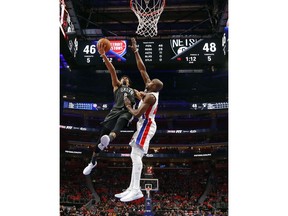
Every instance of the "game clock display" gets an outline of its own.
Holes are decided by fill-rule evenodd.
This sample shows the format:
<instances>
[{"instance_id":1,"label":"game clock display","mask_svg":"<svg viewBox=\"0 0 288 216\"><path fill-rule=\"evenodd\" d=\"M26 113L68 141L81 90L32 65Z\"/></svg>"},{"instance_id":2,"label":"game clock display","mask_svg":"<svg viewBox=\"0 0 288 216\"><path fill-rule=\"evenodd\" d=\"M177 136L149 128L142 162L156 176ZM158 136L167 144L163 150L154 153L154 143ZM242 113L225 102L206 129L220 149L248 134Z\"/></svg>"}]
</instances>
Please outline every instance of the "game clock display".
<instances>
[{"instance_id":1,"label":"game clock display","mask_svg":"<svg viewBox=\"0 0 288 216\"><path fill-rule=\"evenodd\" d=\"M221 43L221 39L199 39L187 38L185 39L170 39L138 41L139 47L139 52L144 62L151 62L157 64L216 64L224 62L224 54L222 50Z\"/></svg>"},{"instance_id":2,"label":"game clock display","mask_svg":"<svg viewBox=\"0 0 288 216\"><path fill-rule=\"evenodd\" d=\"M79 65L104 65L103 60L97 50L97 45L98 41L96 40L92 40L90 41L79 41L78 46L78 52L76 56L76 60ZM110 62L115 63L126 63L126 59L125 56L128 49L127 48L127 40L110 40L111 48L106 54L106 55Z\"/></svg>"},{"instance_id":3,"label":"game clock display","mask_svg":"<svg viewBox=\"0 0 288 216\"><path fill-rule=\"evenodd\" d=\"M154 64L158 66L164 65L167 66L178 65L185 66L201 64L212 65L217 64L221 64L225 62L225 58L221 39L200 39L186 38L182 39L172 38L170 39L138 39L137 42L139 53L145 65ZM120 65L130 65L135 64L135 57L133 51L127 45L131 43L130 40L110 40L111 44L111 49L106 54L108 58L115 66ZM103 66L103 61L97 50L97 40L93 41L79 41L76 59L79 65L98 65L102 62Z\"/></svg>"}]
</instances>

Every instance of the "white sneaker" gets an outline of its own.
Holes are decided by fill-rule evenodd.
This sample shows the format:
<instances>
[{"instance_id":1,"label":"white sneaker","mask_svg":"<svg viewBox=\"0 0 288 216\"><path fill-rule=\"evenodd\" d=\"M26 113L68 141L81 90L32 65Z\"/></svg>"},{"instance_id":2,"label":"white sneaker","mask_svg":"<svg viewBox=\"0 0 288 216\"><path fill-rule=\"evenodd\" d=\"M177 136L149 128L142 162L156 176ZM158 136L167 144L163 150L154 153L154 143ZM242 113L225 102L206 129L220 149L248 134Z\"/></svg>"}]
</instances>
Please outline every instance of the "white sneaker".
<instances>
[{"instance_id":1,"label":"white sneaker","mask_svg":"<svg viewBox=\"0 0 288 216\"><path fill-rule=\"evenodd\" d=\"M108 135L103 135L100 140L100 143L98 144L98 148L102 150L108 146L110 142L110 139Z\"/></svg>"},{"instance_id":2,"label":"white sneaker","mask_svg":"<svg viewBox=\"0 0 288 216\"><path fill-rule=\"evenodd\" d=\"M130 190L129 188L124 191L124 192L116 194L115 195L116 198L121 198L125 196L131 192L131 188Z\"/></svg>"},{"instance_id":3,"label":"white sneaker","mask_svg":"<svg viewBox=\"0 0 288 216\"><path fill-rule=\"evenodd\" d=\"M97 165L97 161L96 160L94 166L91 161L90 163L89 163L83 171L84 176L85 175L89 175L94 167Z\"/></svg>"},{"instance_id":4,"label":"white sneaker","mask_svg":"<svg viewBox=\"0 0 288 216\"><path fill-rule=\"evenodd\" d=\"M130 190L132 191L125 196L120 199L120 201L125 202L129 202L134 200L139 199L143 197L143 194L141 190L140 189L138 190Z\"/></svg>"}]
</instances>

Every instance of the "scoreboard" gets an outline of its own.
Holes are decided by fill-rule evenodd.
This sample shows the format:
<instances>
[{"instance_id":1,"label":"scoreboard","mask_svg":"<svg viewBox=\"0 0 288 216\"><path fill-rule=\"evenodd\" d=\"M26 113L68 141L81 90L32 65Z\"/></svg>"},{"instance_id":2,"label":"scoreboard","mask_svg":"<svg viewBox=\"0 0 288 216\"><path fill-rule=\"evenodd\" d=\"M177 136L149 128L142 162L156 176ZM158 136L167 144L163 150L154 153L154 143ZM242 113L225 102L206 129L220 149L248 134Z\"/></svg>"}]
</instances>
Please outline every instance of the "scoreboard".
<instances>
[{"instance_id":1,"label":"scoreboard","mask_svg":"<svg viewBox=\"0 0 288 216\"><path fill-rule=\"evenodd\" d=\"M79 41L78 44L78 52L76 56L76 60L79 65L88 65L86 66L93 65L104 65L101 57L97 50L97 40L93 40L89 41ZM128 50L127 47L127 40L110 40L111 46L111 48L106 55L110 61L114 64L115 62L121 64L126 63L126 54Z\"/></svg>"},{"instance_id":2,"label":"scoreboard","mask_svg":"<svg viewBox=\"0 0 288 216\"><path fill-rule=\"evenodd\" d=\"M176 39L143 41L139 41L139 52L144 62L151 62L157 64L177 64L179 63L188 65L193 64L213 64L220 63L224 60L223 55L221 48L221 43L220 39L194 39Z\"/></svg>"},{"instance_id":3,"label":"scoreboard","mask_svg":"<svg viewBox=\"0 0 288 216\"><path fill-rule=\"evenodd\" d=\"M182 39L172 38L170 39L138 39L137 42L139 53L145 65L166 66L166 67L173 66L181 66L188 67L194 65L208 65L223 64L226 60L222 45L222 41L220 38L214 39L198 39L188 38ZM131 43L130 40L110 40L111 44L111 50L106 54L108 58L113 64L116 67L122 65L135 65L136 61L133 51L128 47ZM97 40L92 40L88 41L78 41L78 49L76 57L76 60L79 65L94 66L105 66L97 50Z\"/></svg>"}]
</instances>

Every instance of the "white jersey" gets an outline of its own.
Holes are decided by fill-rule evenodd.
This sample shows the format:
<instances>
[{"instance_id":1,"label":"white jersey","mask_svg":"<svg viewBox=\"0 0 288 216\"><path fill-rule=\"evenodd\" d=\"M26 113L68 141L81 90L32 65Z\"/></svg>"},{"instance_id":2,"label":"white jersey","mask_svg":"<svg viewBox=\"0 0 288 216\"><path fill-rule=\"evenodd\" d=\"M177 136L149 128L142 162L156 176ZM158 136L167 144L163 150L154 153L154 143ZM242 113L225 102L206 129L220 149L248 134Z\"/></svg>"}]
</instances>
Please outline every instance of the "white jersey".
<instances>
[{"instance_id":1,"label":"white jersey","mask_svg":"<svg viewBox=\"0 0 288 216\"><path fill-rule=\"evenodd\" d=\"M155 103L146 110L146 112L138 119L149 119L154 121L158 106L158 102L159 92L150 92L146 94L153 94L156 99ZM143 101L142 99L139 103L138 108L140 107L143 102Z\"/></svg>"},{"instance_id":2,"label":"white jersey","mask_svg":"<svg viewBox=\"0 0 288 216\"><path fill-rule=\"evenodd\" d=\"M139 119L137 123L137 131L134 133L130 142L130 145L136 144L138 146L147 154L150 142L156 131L157 127L155 120L155 116L157 111L158 106L158 102L159 92L150 92L146 94L152 94L155 96L156 100L154 104L149 107L146 111ZM139 103L138 107L140 107L143 102L142 99Z\"/></svg>"}]
</instances>

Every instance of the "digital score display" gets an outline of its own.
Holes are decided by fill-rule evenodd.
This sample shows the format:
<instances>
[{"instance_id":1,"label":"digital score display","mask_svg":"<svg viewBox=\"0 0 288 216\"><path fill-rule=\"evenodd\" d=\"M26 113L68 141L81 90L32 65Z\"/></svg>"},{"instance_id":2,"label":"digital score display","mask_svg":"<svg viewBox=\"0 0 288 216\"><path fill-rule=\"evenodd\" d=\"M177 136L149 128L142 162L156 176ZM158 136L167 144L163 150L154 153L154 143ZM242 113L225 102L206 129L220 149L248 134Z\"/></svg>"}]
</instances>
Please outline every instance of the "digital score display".
<instances>
[{"instance_id":1,"label":"digital score display","mask_svg":"<svg viewBox=\"0 0 288 216\"><path fill-rule=\"evenodd\" d=\"M180 39L172 38L170 39L138 39L137 42L139 53L143 61L146 66L150 64L158 66L164 65L167 67L174 65L188 66L200 64L211 65L224 63L226 59L224 53L222 46L222 38L214 39L196 39L190 38ZM128 43L131 44L130 40L111 40L111 50L106 54L108 58L113 64L114 66L123 65L135 65L136 61L133 51L128 47ZM100 65L98 64L105 65L97 50L97 41L79 41L77 57L76 59L79 65Z\"/></svg>"},{"instance_id":2,"label":"digital score display","mask_svg":"<svg viewBox=\"0 0 288 216\"><path fill-rule=\"evenodd\" d=\"M112 108L110 104L104 103L92 103L72 102L64 101L63 104L63 108L66 109L70 109L87 110L91 110L95 111L102 110L108 110L108 106L110 109Z\"/></svg>"},{"instance_id":3,"label":"digital score display","mask_svg":"<svg viewBox=\"0 0 288 216\"><path fill-rule=\"evenodd\" d=\"M190 64L201 63L210 64L214 64L219 63L224 60L223 55L223 51L221 54L221 40L205 39L184 39L186 40L180 39L171 39L170 42L170 46L173 51L173 55L175 55L168 61L184 62Z\"/></svg>"},{"instance_id":4,"label":"digital score display","mask_svg":"<svg viewBox=\"0 0 288 216\"><path fill-rule=\"evenodd\" d=\"M104 65L103 60L97 50L97 46L98 40L93 40L91 41L79 41L78 46L78 52L76 56L76 60L79 65L88 65L86 66L92 65L90 66L97 65ZM118 64L118 63L121 64L126 63L127 60L125 55L126 55L128 49L127 48L127 40L110 40L111 45L111 49L106 54L106 55L110 62Z\"/></svg>"},{"instance_id":5,"label":"digital score display","mask_svg":"<svg viewBox=\"0 0 288 216\"><path fill-rule=\"evenodd\" d=\"M110 110L114 104L110 103L91 103L85 102L87 103L79 102L72 102L64 101L63 106L64 109L70 109L89 110L97 110L95 111L102 110ZM208 102L204 103L193 103L188 105L189 109L198 110L213 110L224 109L228 109L229 105L228 102L219 102L211 103ZM170 104L160 103L159 105L164 109L168 109L175 108L175 104ZM186 105L182 106L176 103L178 109L186 109Z\"/></svg>"},{"instance_id":6,"label":"digital score display","mask_svg":"<svg viewBox=\"0 0 288 216\"><path fill-rule=\"evenodd\" d=\"M191 104L191 108L189 109L200 110L209 110L224 109L228 109L229 105L228 102L217 102L215 103L195 103Z\"/></svg>"},{"instance_id":7,"label":"digital score display","mask_svg":"<svg viewBox=\"0 0 288 216\"><path fill-rule=\"evenodd\" d=\"M186 65L197 64L220 64L225 61L224 54L222 48L221 39L169 39L167 40L160 40L142 41L138 41L139 47L139 52L144 62L150 62L156 64L182 64Z\"/></svg>"}]
</instances>

